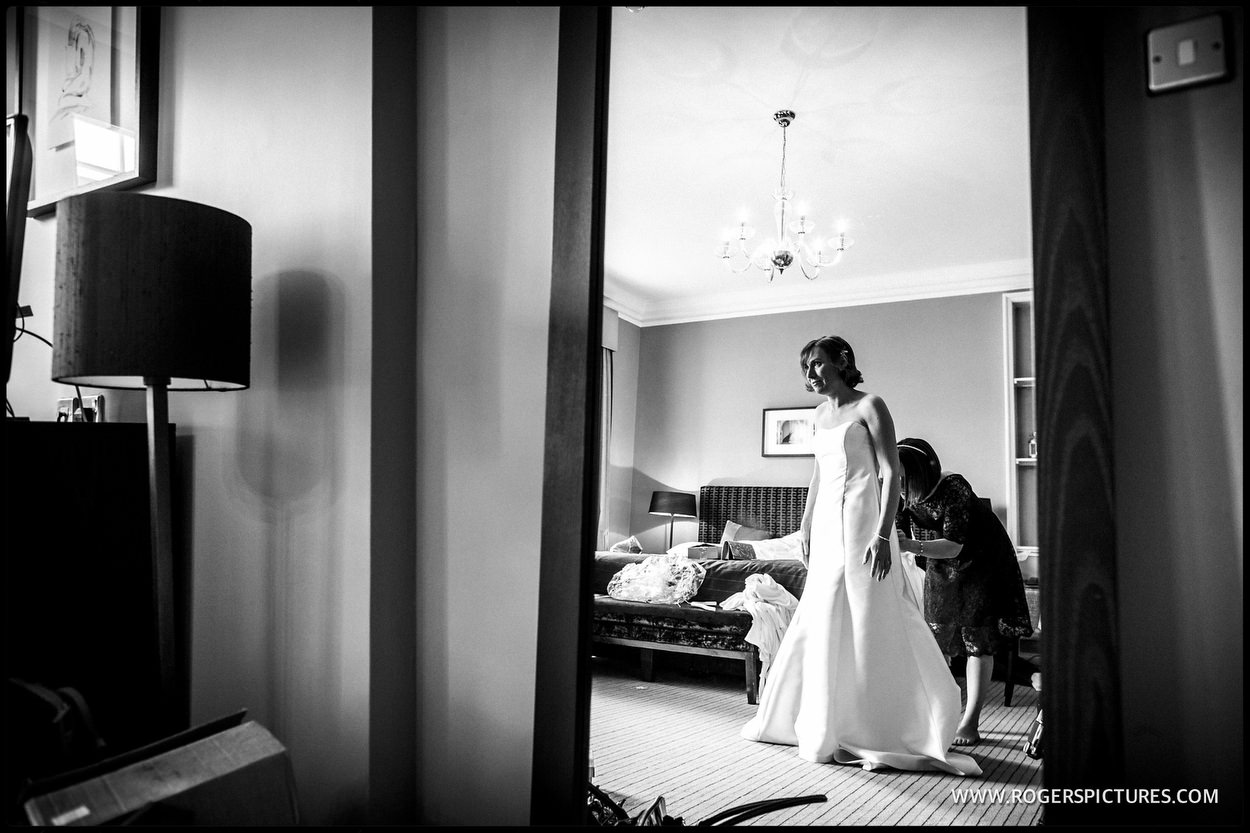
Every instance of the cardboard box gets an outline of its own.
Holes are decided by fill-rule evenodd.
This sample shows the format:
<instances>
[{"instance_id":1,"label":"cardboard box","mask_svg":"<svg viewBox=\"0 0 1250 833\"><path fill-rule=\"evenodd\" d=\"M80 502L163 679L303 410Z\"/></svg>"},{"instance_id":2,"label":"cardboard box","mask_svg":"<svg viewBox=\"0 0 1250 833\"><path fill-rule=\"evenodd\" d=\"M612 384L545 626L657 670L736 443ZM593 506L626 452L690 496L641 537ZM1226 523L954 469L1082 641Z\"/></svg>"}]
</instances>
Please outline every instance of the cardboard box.
<instances>
[{"instance_id":1,"label":"cardboard box","mask_svg":"<svg viewBox=\"0 0 1250 833\"><path fill-rule=\"evenodd\" d=\"M252 826L293 825L298 823L297 803L289 757L283 745L259 724L249 721L135 760L135 753L119 757L120 766L112 769L107 761L89 768L92 775L78 782L37 794L25 803L26 816L34 826L85 826L106 824Z\"/></svg>"}]
</instances>

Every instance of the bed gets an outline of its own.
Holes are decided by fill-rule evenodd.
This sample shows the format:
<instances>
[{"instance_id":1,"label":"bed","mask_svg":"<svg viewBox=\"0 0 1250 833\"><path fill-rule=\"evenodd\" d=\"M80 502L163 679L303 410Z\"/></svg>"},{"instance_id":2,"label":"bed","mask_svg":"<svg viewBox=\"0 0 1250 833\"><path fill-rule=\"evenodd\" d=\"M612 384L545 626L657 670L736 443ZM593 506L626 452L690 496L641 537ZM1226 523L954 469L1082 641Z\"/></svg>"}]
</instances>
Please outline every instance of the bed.
<instances>
[{"instance_id":1,"label":"bed","mask_svg":"<svg viewBox=\"0 0 1250 833\"><path fill-rule=\"evenodd\" d=\"M748 703L758 703L759 650L745 638L753 623L747 611L723 609L721 602L744 589L747 576L759 573L768 575L797 597L801 596L807 569L795 559L742 560L738 559L699 559L707 574L695 596L689 602L678 605L625 601L607 595L607 583L625 564L641 562L648 554L597 552L592 582L595 594L591 636L597 643L629 646L639 648L642 679L654 680L654 650L732 658L744 661L744 683ZM699 489L699 542L720 543L728 523L766 532L779 539L799 529L806 500L807 487L751 486L706 486Z\"/></svg>"}]
</instances>

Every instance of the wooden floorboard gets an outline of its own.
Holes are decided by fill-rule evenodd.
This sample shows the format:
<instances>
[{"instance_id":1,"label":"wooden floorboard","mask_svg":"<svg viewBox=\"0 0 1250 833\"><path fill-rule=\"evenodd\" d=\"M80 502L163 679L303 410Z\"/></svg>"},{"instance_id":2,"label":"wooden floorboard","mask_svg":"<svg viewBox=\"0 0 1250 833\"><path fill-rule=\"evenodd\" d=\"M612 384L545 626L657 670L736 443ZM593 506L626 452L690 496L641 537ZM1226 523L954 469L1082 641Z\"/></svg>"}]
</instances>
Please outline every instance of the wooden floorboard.
<instances>
[{"instance_id":1,"label":"wooden floorboard","mask_svg":"<svg viewBox=\"0 0 1250 833\"><path fill-rule=\"evenodd\" d=\"M827 801L778 810L741 822L745 826L1031 826L1039 823L1042 805L1009 798L1010 790L1041 789L1041 762L1025 756L1021 748L1038 708L1038 693L1028 686L1015 685L1012 707L1003 706L1003 683L994 681L981 719L982 742L968 751L983 769L982 777L968 778L936 772L864 771L860 767L810 763L799 758L794 747L745 741L738 733L757 709L746 702L741 675L694 673L657 664L655 682L640 681L636 666L620 658L594 658L591 712L591 746L595 767L594 783L635 816L663 795L667 813L689 826L731 807L766 798L823 793ZM954 790L1003 790L1003 797L978 802L957 799Z\"/></svg>"}]
</instances>

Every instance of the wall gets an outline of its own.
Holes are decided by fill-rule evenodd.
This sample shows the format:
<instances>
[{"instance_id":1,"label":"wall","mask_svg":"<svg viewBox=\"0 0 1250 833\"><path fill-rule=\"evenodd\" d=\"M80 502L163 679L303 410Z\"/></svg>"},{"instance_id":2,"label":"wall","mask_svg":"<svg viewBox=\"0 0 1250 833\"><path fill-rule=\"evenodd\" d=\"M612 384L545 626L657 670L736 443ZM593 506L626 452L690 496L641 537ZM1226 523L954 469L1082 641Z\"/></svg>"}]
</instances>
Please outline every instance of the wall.
<instances>
[{"instance_id":1,"label":"wall","mask_svg":"<svg viewBox=\"0 0 1250 833\"><path fill-rule=\"evenodd\" d=\"M160 181L148 191L212 204L245 217L254 227L253 385L243 394L171 397L171 418L179 424L180 475L190 503L184 520L194 559L193 717L199 721L244 707L291 750L305 823L356 824L366 820L370 742L370 382L375 363L391 359L371 350L371 12L367 9L166 8L162 63ZM415 774L393 753L423 822L458 824L524 824L529 816L554 140L557 9L420 9L416 56L421 107L414 147L419 187L417 334L418 506L416 700L408 703L418 727ZM9 394L19 414L50 420L65 389L49 382L50 350L27 338L17 345ZM28 221L22 302L35 308L31 328L50 337L55 221ZM143 396L108 392L114 418L143 421ZM391 779L385 803L402 809Z\"/></svg>"},{"instance_id":2,"label":"wall","mask_svg":"<svg viewBox=\"0 0 1250 833\"><path fill-rule=\"evenodd\" d=\"M881 395L891 410L899 439L910 435L929 439L947 468L963 473L980 496L990 497L1000 518L1006 518L1006 419L1001 294L986 294L780 314L643 328L641 337L632 493L631 530L650 553L667 548L667 519L646 514L651 492L656 489L696 492L703 484L808 485L812 471L812 458L764 458L761 453L762 409L816 406L821 398L804 390L797 353L809 339L826 334L842 335L852 346L865 381L860 388ZM697 539L697 521L675 519L674 543Z\"/></svg>"},{"instance_id":3,"label":"wall","mask_svg":"<svg viewBox=\"0 0 1250 833\"><path fill-rule=\"evenodd\" d=\"M640 342L642 329L621 319L618 323L617 347L614 353L613 405L609 483L609 518L607 546L629 537L632 524L632 485L633 481L636 437L636 412L638 396Z\"/></svg>"},{"instance_id":4,"label":"wall","mask_svg":"<svg viewBox=\"0 0 1250 833\"><path fill-rule=\"evenodd\" d=\"M159 180L144 192L202 202L238 214L253 226L252 388L242 393L171 395L170 418L178 427L179 480L185 505L180 521L193 561L191 675L193 720L202 721L244 708L289 748L305 821L318 825L362 820L367 791L369 513L370 245L370 90L371 12L366 8L322 8L296 13L292 9L165 7L161 50ZM55 419L55 399L70 390L49 382L51 351L28 337L17 344L8 395L18 413L40 421ZM33 306L32 329L50 338L56 219L28 220L21 302ZM143 422L143 395L106 392L113 418Z\"/></svg>"},{"instance_id":5,"label":"wall","mask_svg":"<svg viewBox=\"0 0 1250 833\"><path fill-rule=\"evenodd\" d=\"M1243 454L1243 175L1244 29L1241 9L1221 8L1236 25L1228 33L1236 65L1231 82L1150 97L1144 91L1142 45L1148 29L1209 14L1214 7L1133 7L1109 13L1105 48L1110 288L1117 542L1125 762L1130 786L1220 788L1221 806L1186 807L1186 820L1236 822L1242 818L1243 744Z\"/></svg>"},{"instance_id":6,"label":"wall","mask_svg":"<svg viewBox=\"0 0 1250 833\"><path fill-rule=\"evenodd\" d=\"M418 352L418 702L418 822L424 824L528 824L532 756L545 423L547 330L551 274L558 8L421 7L418 19Z\"/></svg>"}]
</instances>

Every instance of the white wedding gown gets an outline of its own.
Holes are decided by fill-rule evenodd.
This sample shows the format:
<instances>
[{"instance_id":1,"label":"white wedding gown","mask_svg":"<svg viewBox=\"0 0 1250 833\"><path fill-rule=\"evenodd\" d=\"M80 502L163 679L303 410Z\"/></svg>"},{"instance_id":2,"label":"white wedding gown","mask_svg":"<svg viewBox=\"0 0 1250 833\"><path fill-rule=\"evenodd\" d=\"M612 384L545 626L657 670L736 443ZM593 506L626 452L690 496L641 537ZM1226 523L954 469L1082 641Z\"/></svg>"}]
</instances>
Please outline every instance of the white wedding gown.
<instances>
[{"instance_id":1,"label":"white wedding gown","mask_svg":"<svg viewBox=\"0 0 1250 833\"><path fill-rule=\"evenodd\" d=\"M919 603L904 572L895 534L891 533L892 568L884 581L876 581L862 558L877 530L880 488L870 434L861 422L849 422L831 429L817 429L814 444L820 475L812 522L809 570L803 593L774 658L755 715L741 731L748 740L794 745L802 759L860 765L865 769L938 770L961 775L981 775L981 769L969 755L949 751L962 712L960 691L923 617Z\"/></svg>"}]
</instances>

